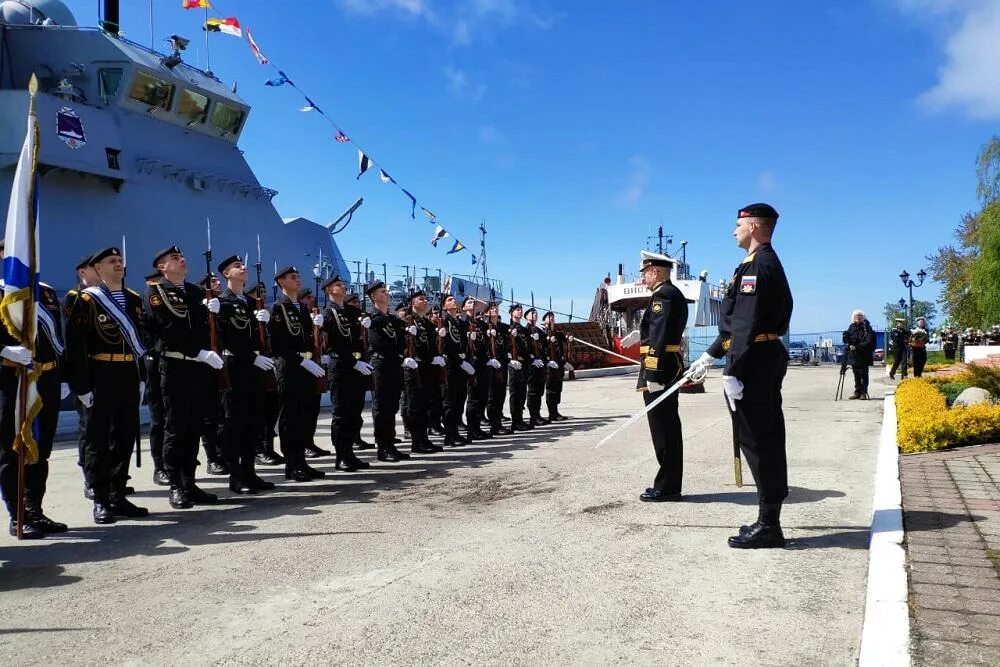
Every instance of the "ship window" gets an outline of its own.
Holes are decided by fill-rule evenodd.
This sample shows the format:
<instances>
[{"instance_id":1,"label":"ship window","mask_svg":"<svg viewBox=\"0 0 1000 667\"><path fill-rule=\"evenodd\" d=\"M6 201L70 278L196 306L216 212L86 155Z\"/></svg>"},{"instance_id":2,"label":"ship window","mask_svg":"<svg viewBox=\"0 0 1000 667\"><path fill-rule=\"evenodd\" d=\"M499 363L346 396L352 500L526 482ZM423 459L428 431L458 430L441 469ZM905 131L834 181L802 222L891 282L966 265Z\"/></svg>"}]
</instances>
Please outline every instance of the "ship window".
<instances>
[{"instance_id":1,"label":"ship window","mask_svg":"<svg viewBox=\"0 0 1000 667\"><path fill-rule=\"evenodd\" d=\"M246 113L242 110L218 101L214 106L213 112L211 118L211 122L213 126L221 131L223 135L236 134L240 128L245 114Z\"/></svg>"},{"instance_id":2,"label":"ship window","mask_svg":"<svg viewBox=\"0 0 1000 667\"><path fill-rule=\"evenodd\" d=\"M104 103L108 104L112 99L116 97L123 77L123 70L119 68L101 69L99 72L99 77L100 95Z\"/></svg>"},{"instance_id":3,"label":"ship window","mask_svg":"<svg viewBox=\"0 0 1000 667\"><path fill-rule=\"evenodd\" d=\"M169 108L172 101L174 86L167 81L163 80L142 72L137 72L133 81L129 94L130 98L153 107L157 107L165 110Z\"/></svg>"},{"instance_id":4,"label":"ship window","mask_svg":"<svg viewBox=\"0 0 1000 667\"><path fill-rule=\"evenodd\" d=\"M177 109L177 113L191 125L203 122L207 115L208 101L208 97L188 89L182 89L179 98Z\"/></svg>"}]
</instances>

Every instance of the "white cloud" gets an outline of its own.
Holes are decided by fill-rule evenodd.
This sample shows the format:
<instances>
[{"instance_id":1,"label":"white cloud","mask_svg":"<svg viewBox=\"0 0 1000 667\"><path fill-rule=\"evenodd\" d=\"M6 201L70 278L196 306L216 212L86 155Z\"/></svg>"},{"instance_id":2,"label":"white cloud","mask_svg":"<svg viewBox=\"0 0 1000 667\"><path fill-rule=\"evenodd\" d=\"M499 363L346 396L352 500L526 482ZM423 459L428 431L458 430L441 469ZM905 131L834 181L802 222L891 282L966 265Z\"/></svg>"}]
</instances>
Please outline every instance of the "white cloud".
<instances>
[{"instance_id":1,"label":"white cloud","mask_svg":"<svg viewBox=\"0 0 1000 667\"><path fill-rule=\"evenodd\" d=\"M1000 118L1000 0L896 0L901 11L917 19L926 21L931 28L943 32L945 63L938 69L938 82L920 96L920 102L933 111L957 109L971 117L985 119Z\"/></svg>"},{"instance_id":2,"label":"white cloud","mask_svg":"<svg viewBox=\"0 0 1000 667\"><path fill-rule=\"evenodd\" d=\"M500 132L494 125L486 125L479 128L479 139L482 143L491 144L502 144L507 142L507 137Z\"/></svg>"},{"instance_id":3,"label":"white cloud","mask_svg":"<svg viewBox=\"0 0 1000 667\"><path fill-rule=\"evenodd\" d=\"M411 16L420 16L428 11L427 3L423 0L338 0L338 4L346 10L352 13L370 16L382 12L395 12Z\"/></svg>"},{"instance_id":4,"label":"white cloud","mask_svg":"<svg viewBox=\"0 0 1000 667\"><path fill-rule=\"evenodd\" d=\"M444 72L445 77L448 83L449 90L458 98L474 101L479 101L485 93L487 88L485 84L477 83L473 82L465 71L453 67L449 65L445 67Z\"/></svg>"},{"instance_id":5,"label":"white cloud","mask_svg":"<svg viewBox=\"0 0 1000 667\"><path fill-rule=\"evenodd\" d=\"M757 189L762 194L773 194L776 190L778 186L778 181L776 173L770 170L766 170L757 175Z\"/></svg>"},{"instance_id":6,"label":"white cloud","mask_svg":"<svg viewBox=\"0 0 1000 667\"><path fill-rule=\"evenodd\" d=\"M648 161L640 155L634 155L629 160L629 172L626 187L616 196L616 202L621 206L629 208L635 207L645 194L650 180L650 166Z\"/></svg>"}]
</instances>

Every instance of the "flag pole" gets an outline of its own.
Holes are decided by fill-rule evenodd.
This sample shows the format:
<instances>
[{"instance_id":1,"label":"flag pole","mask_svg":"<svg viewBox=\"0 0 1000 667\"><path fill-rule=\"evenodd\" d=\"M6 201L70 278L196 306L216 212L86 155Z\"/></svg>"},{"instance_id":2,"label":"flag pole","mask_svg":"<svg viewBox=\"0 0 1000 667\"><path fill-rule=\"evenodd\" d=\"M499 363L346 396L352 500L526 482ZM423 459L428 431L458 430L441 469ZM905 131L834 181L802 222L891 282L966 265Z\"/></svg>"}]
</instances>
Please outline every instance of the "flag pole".
<instances>
[{"instance_id":1,"label":"flag pole","mask_svg":"<svg viewBox=\"0 0 1000 667\"><path fill-rule=\"evenodd\" d=\"M28 366L20 365L18 370L19 380L17 416L17 427L14 446L18 454L18 467L16 513L17 523L16 536L18 540L24 540L23 533L25 507L24 502L27 447L22 435L27 411L28 385ZM29 323L33 321L34 310L35 274L37 270L35 263L35 213L34 206L35 188L34 175L37 163L38 142L39 138L38 134L37 123L31 123L29 131L34 131L33 153L30 157L31 162L28 195L29 217L31 223L28 236L29 259L28 296L24 303L21 327L21 342L26 341L25 332L35 335ZM32 73L28 86L29 98L28 117L33 119L36 115L35 107L38 84L36 76ZM30 347L32 341L27 341Z\"/></svg>"},{"instance_id":2,"label":"flag pole","mask_svg":"<svg viewBox=\"0 0 1000 667\"><path fill-rule=\"evenodd\" d=\"M205 2L205 21L203 28L205 33L206 51L206 72L210 77L212 74L210 60L209 33L208 25L209 13L209 3Z\"/></svg>"}]
</instances>

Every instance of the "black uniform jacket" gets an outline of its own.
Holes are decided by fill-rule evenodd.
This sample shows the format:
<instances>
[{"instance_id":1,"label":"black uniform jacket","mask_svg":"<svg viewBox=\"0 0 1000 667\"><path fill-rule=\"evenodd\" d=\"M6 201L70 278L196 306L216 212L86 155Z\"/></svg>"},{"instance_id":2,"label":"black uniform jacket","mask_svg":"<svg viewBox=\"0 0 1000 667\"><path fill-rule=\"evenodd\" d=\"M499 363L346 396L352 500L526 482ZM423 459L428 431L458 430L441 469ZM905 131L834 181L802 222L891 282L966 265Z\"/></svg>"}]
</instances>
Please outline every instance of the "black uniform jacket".
<instances>
[{"instance_id":1,"label":"black uniform jacket","mask_svg":"<svg viewBox=\"0 0 1000 667\"><path fill-rule=\"evenodd\" d=\"M543 329L536 325L529 325L525 327L527 332L527 339L531 360L540 359L545 362L548 362L547 345L547 338Z\"/></svg>"},{"instance_id":2,"label":"black uniform jacket","mask_svg":"<svg viewBox=\"0 0 1000 667\"><path fill-rule=\"evenodd\" d=\"M502 364L506 365L510 358L511 344L510 328L507 324L499 320L495 324L487 323L487 332L493 330L495 335L490 337L490 341L488 341L490 358L495 358Z\"/></svg>"},{"instance_id":3,"label":"black uniform jacket","mask_svg":"<svg viewBox=\"0 0 1000 667\"><path fill-rule=\"evenodd\" d=\"M470 318L464 316L462 318L466 328L466 359L475 366L480 367L484 365L490 357L490 342L487 334L488 326L483 320L476 318ZM473 332L477 332L474 340L468 335Z\"/></svg>"},{"instance_id":4,"label":"black uniform jacket","mask_svg":"<svg viewBox=\"0 0 1000 667\"><path fill-rule=\"evenodd\" d=\"M520 361L524 367L530 365L531 355L527 328L520 324L516 324L512 322L509 326L510 352L511 358Z\"/></svg>"},{"instance_id":5,"label":"black uniform jacket","mask_svg":"<svg viewBox=\"0 0 1000 667\"><path fill-rule=\"evenodd\" d=\"M205 296L205 290L192 283L173 284L164 277L159 283L148 287L144 304L148 325L160 352L176 352L192 358L197 357L199 352L210 348L208 309L201 303Z\"/></svg>"},{"instance_id":6,"label":"black uniform jacket","mask_svg":"<svg viewBox=\"0 0 1000 667\"><path fill-rule=\"evenodd\" d=\"M371 316L372 322L368 332L369 352L373 361L380 359L391 361L401 361L406 352L406 323L392 313L384 314L376 310L375 314Z\"/></svg>"},{"instance_id":7,"label":"black uniform jacket","mask_svg":"<svg viewBox=\"0 0 1000 667\"><path fill-rule=\"evenodd\" d=\"M546 353L549 360L556 362L561 371L566 361L566 355L567 337L564 333L554 330L550 332L546 330Z\"/></svg>"},{"instance_id":8,"label":"black uniform jacket","mask_svg":"<svg viewBox=\"0 0 1000 667\"><path fill-rule=\"evenodd\" d=\"M446 334L443 340L443 354L450 369L459 365L468 357L468 341L467 337L468 323L464 320L446 313L441 324Z\"/></svg>"},{"instance_id":9,"label":"black uniform jacket","mask_svg":"<svg viewBox=\"0 0 1000 667\"><path fill-rule=\"evenodd\" d=\"M910 331L905 328L897 327L890 331L890 338L892 347L894 351L899 352L906 349L910 339Z\"/></svg>"},{"instance_id":10,"label":"black uniform jacket","mask_svg":"<svg viewBox=\"0 0 1000 667\"><path fill-rule=\"evenodd\" d=\"M313 327L310 314L304 304L291 301L286 295L272 305L269 325L272 353L275 357L283 359L290 365L300 365L304 354L312 352ZM313 360L318 364L320 359Z\"/></svg>"},{"instance_id":11,"label":"black uniform jacket","mask_svg":"<svg viewBox=\"0 0 1000 667\"><path fill-rule=\"evenodd\" d=\"M673 384L683 372L684 365L680 347L688 316L688 305L683 293L668 280L654 287L648 304L644 311L640 324L640 367L638 383L638 390L645 390L649 381L665 385Z\"/></svg>"},{"instance_id":12,"label":"black uniform jacket","mask_svg":"<svg viewBox=\"0 0 1000 667\"><path fill-rule=\"evenodd\" d=\"M783 268L771 245L767 243L760 246L740 263L735 272L724 299L718 337L707 350L714 357L719 358L725 355L727 360L725 374L740 378L747 356L754 344L777 340L787 332L793 306L793 300Z\"/></svg>"},{"instance_id":13,"label":"black uniform jacket","mask_svg":"<svg viewBox=\"0 0 1000 667\"><path fill-rule=\"evenodd\" d=\"M438 353L438 337L437 328L433 322L427 317L414 317L413 322L417 328L417 334L414 340L414 358L419 362L429 364Z\"/></svg>"},{"instance_id":14,"label":"black uniform jacket","mask_svg":"<svg viewBox=\"0 0 1000 667\"><path fill-rule=\"evenodd\" d=\"M362 358L362 326L359 321L364 317L364 313L358 308L347 305L338 305L331 301L323 313L324 321L323 329L326 335L327 344L331 358L331 369L335 372L352 372L356 362Z\"/></svg>"},{"instance_id":15,"label":"black uniform jacket","mask_svg":"<svg viewBox=\"0 0 1000 667\"><path fill-rule=\"evenodd\" d=\"M72 390L79 395L93 391L93 364L95 355L114 355L118 358L125 358L124 355L133 355L133 351L117 321L89 294L80 291L72 305L66 333L67 379ZM145 329L144 301L138 293L125 288L126 312L144 344L148 344L148 334ZM146 369L142 359L134 359L141 379L145 379Z\"/></svg>"},{"instance_id":16,"label":"black uniform jacket","mask_svg":"<svg viewBox=\"0 0 1000 667\"><path fill-rule=\"evenodd\" d=\"M260 325L254 314L253 300L248 297L244 299L227 287L219 296L220 310L215 319L221 349L236 357L253 359L260 350L260 336L259 329Z\"/></svg>"}]
</instances>

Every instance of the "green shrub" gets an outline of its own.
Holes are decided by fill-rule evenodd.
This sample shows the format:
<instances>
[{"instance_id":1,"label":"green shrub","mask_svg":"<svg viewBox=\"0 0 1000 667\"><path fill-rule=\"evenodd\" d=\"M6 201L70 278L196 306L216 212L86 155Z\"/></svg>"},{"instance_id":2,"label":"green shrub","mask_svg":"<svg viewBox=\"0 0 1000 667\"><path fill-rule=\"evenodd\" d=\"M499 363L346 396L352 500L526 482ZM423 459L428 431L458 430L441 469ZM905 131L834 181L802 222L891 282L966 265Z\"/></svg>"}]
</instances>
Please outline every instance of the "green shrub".
<instances>
[{"instance_id":1,"label":"green shrub","mask_svg":"<svg viewBox=\"0 0 1000 667\"><path fill-rule=\"evenodd\" d=\"M1000 399L1000 368L994 367L987 367L972 363L967 366L967 372L961 376L961 380L971 386L982 388L990 393L994 401Z\"/></svg>"},{"instance_id":2,"label":"green shrub","mask_svg":"<svg viewBox=\"0 0 1000 667\"><path fill-rule=\"evenodd\" d=\"M955 400L960 393L970 386L970 385L963 382L947 382L938 386L939 391L945 396L946 402L949 407L952 406Z\"/></svg>"}]
</instances>

